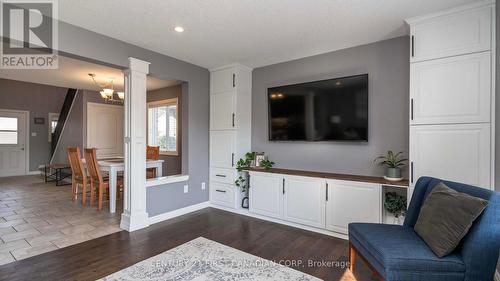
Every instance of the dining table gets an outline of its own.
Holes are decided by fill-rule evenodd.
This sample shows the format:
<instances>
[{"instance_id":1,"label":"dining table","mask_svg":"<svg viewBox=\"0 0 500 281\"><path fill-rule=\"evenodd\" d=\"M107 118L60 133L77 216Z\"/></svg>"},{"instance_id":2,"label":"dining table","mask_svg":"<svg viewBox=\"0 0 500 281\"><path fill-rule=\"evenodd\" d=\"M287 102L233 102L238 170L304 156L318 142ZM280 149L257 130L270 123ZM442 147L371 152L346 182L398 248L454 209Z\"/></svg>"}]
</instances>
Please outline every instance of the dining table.
<instances>
[{"instance_id":1,"label":"dining table","mask_svg":"<svg viewBox=\"0 0 500 281\"><path fill-rule=\"evenodd\" d=\"M118 172L125 171L125 165L123 157L114 157L112 158L104 158L98 159L98 163L101 171L107 172L109 176L109 207L110 213L116 213L116 202L117 182ZM164 160L158 160L146 159L146 168L156 168L156 177L162 177L163 164ZM85 158L81 160L85 165Z\"/></svg>"}]
</instances>

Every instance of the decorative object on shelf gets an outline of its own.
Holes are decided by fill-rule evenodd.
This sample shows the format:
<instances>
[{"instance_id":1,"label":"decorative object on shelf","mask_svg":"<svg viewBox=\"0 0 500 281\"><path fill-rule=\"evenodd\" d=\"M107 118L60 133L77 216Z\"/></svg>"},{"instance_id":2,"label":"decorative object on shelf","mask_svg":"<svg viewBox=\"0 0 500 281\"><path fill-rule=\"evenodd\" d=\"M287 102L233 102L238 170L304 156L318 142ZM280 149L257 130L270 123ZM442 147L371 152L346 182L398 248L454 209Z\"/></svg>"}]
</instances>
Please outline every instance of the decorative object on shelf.
<instances>
[{"instance_id":1,"label":"decorative object on shelf","mask_svg":"<svg viewBox=\"0 0 500 281\"><path fill-rule=\"evenodd\" d=\"M261 167L261 162L266 159L265 153L263 152L255 152L255 167Z\"/></svg>"},{"instance_id":2,"label":"decorative object on shelf","mask_svg":"<svg viewBox=\"0 0 500 281\"><path fill-rule=\"evenodd\" d=\"M407 198L394 192L387 192L386 194L385 192L385 197L384 204L385 210L394 215L394 223L400 225L404 220L404 216L406 212L407 208Z\"/></svg>"},{"instance_id":3,"label":"decorative object on shelf","mask_svg":"<svg viewBox=\"0 0 500 281\"><path fill-rule=\"evenodd\" d=\"M386 167L386 175L383 177L387 180L392 181L400 181L403 179L401 171L401 167L405 166L408 159L403 158L403 152L399 152L395 154L393 151L389 150L386 156L381 156L374 159L374 163L378 164L378 165Z\"/></svg>"},{"instance_id":4,"label":"decorative object on shelf","mask_svg":"<svg viewBox=\"0 0 500 281\"><path fill-rule=\"evenodd\" d=\"M106 103L123 104L124 100L124 92L115 92L114 87L113 77L109 79L109 82L102 84L97 83L95 79L96 75L92 73L87 74L92 80L96 86L100 87L100 93L101 97L105 100ZM116 93L118 99L114 99L114 95Z\"/></svg>"},{"instance_id":5,"label":"decorative object on shelf","mask_svg":"<svg viewBox=\"0 0 500 281\"><path fill-rule=\"evenodd\" d=\"M34 120L34 124L41 125L45 124L45 118L41 117L35 117Z\"/></svg>"}]
</instances>

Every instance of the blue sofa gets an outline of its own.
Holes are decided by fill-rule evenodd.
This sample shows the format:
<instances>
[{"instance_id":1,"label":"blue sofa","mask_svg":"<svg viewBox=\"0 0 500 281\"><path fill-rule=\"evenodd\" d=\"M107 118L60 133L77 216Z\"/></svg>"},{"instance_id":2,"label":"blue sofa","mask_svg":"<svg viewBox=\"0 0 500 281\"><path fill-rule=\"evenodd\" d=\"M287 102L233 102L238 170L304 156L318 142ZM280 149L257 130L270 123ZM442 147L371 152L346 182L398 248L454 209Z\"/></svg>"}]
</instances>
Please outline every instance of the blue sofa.
<instances>
[{"instance_id":1,"label":"blue sofa","mask_svg":"<svg viewBox=\"0 0 500 281\"><path fill-rule=\"evenodd\" d=\"M492 281L494 276L500 247L500 193L464 184L427 177L421 177L416 184L403 226L363 223L349 223L349 239L351 268L353 272L358 257L365 261L371 269L380 279L390 281L402 280L409 281ZM488 200L488 205L481 215L475 222L454 252L442 258L438 258L413 229L418 217L422 205L427 195L439 182L443 182L449 187L461 192Z\"/></svg>"}]
</instances>

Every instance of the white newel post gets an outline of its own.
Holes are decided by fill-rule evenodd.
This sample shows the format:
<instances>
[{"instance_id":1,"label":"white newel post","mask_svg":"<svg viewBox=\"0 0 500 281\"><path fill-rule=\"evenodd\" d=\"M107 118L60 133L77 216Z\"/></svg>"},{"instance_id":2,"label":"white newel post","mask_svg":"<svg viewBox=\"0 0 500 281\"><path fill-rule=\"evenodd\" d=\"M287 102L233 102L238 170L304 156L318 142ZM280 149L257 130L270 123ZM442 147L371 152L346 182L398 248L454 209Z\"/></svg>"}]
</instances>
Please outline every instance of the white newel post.
<instances>
[{"instance_id":1,"label":"white newel post","mask_svg":"<svg viewBox=\"0 0 500 281\"><path fill-rule=\"evenodd\" d=\"M128 231L132 231L149 226L148 215L146 208L146 116L147 112L146 93L146 78L149 71L149 63L135 58L129 58L129 69L124 71L125 79L125 91L124 106L125 122L124 131L125 141L124 150L125 162L124 185L124 210L121 219L121 228Z\"/></svg>"}]
</instances>

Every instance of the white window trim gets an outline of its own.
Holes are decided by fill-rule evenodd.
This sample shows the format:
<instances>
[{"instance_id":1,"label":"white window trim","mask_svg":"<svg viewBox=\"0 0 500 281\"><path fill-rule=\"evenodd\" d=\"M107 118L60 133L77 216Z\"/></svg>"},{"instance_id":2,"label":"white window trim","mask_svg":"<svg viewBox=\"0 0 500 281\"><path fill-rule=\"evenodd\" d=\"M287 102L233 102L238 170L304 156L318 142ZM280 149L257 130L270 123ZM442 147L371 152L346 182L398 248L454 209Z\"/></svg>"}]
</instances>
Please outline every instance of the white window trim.
<instances>
[{"instance_id":1,"label":"white window trim","mask_svg":"<svg viewBox=\"0 0 500 281\"><path fill-rule=\"evenodd\" d=\"M176 109L176 123L177 121L176 128L176 151L161 151L160 149L160 155L173 156L179 156L179 124L180 126L179 117L179 104L177 96L176 98L171 98L158 101L148 102L147 105L148 109L151 108L163 106L168 105L174 105L175 103ZM147 112L147 120L146 124L147 128L147 144L149 144L149 112Z\"/></svg>"}]
</instances>

